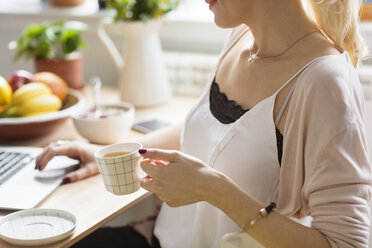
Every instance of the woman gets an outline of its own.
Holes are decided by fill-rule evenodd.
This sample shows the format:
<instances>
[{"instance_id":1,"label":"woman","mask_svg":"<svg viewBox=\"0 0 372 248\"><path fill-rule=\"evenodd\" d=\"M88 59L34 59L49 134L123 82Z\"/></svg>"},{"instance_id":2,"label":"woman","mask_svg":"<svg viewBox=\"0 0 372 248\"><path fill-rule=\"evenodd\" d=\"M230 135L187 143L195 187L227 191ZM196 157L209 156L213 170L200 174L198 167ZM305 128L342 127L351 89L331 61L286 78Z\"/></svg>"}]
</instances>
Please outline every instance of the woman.
<instances>
[{"instance_id":1,"label":"woman","mask_svg":"<svg viewBox=\"0 0 372 248\"><path fill-rule=\"evenodd\" d=\"M161 247L216 247L224 234L244 230L265 247L368 247L369 219L368 201L371 193L371 173L364 130L362 91L355 68L364 53L364 47L358 33L358 0L310 0L316 23L312 20L304 9L301 0L206 0L218 26L234 29L218 64L213 80L186 119L182 134L181 152L157 149L143 149L139 151L146 158L140 166L152 177L141 181L142 187L153 192L169 206L163 204L155 224L154 234L159 239ZM77 148L51 146L41 155L36 164L41 170L53 155L62 154L81 156L83 160L89 155L87 166L89 173L80 172L81 178L97 172L91 153L81 151ZM142 141L146 147L175 149L180 142L180 129L174 128L147 137ZM290 220L289 216L300 217L311 216L313 220L310 228ZM168 166L158 166L153 160L163 160ZM157 144L158 135L169 138ZM65 180L77 180L73 175ZM274 206L270 202L276 202L276 209L271 211ZM261 209L267 205L266 212Z\"/></svg>"}]
</instances>

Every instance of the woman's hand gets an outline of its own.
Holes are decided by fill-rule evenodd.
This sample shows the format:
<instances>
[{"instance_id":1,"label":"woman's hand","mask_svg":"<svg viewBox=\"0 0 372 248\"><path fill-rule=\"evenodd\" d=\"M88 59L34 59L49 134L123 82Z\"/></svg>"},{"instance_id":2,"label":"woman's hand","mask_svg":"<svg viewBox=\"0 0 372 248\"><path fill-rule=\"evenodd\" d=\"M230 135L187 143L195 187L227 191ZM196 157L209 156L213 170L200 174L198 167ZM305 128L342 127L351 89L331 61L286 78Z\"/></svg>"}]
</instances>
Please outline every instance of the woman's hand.
<instances>
[{"instance_id":1,"label":"woman's hand","mask_svg":"<svg viewBox=\"0 0 372 248\"><path fill-rule=\"evenodd\" d=\"M41 154L37 157L35 169L42 170L46 167L48 163L54 156L63 155L67 156L71 158L76 159L80 161L80 168L65 175L63 179L63 183L67 183L77 181L82 179L93 175L98 173L98 168L94 156L94 152L100 147L97 145L92 145L92 144L74 141L57 141L48 145Z\"/></svg>"},{"instance_id":2,"label":"woman's hand","mask_svg":"<svg viewBox=\"0 0 372 248\"><path fill-rule=\"evenodd\" d=\"M154 193L163 201L172 207L186 205L201 201L207 201L210 196L213 185L212 180L221 174L219 172L209 167L200 160L178 151L174 151L157 149L141 149L140 152L145 159L140 163L142 168L149 176L141 180L141 186L145 189Z\"/></svg>"}]
</instances>

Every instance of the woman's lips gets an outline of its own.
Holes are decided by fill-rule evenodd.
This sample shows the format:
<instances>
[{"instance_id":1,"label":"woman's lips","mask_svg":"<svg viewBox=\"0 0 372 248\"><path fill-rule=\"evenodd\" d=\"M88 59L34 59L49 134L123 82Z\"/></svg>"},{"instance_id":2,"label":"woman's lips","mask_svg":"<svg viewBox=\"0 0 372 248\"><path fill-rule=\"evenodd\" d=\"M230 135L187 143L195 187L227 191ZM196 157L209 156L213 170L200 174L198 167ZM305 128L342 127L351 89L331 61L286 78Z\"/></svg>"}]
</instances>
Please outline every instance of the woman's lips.
<instances>
[{"instance_id":1,"label":"woman's lips","mask_svg":"<svg viewBox=\"0 0 372 248\"><path fill-rule=\"evenodd\" d=\"M212 9L215 4L217 3L217 0L205 0L208 5L209 3L209 9Z\"/></svg>"}]
</instances>

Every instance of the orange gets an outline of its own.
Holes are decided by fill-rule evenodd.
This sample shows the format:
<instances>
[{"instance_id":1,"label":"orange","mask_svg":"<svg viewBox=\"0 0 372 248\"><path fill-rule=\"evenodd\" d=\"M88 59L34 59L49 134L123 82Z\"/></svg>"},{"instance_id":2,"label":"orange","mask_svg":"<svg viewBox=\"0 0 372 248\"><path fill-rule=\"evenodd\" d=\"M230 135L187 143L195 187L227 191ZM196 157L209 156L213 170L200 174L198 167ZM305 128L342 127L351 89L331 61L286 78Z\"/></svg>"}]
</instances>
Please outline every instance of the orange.
<instances>
[{"instance_id":1,"label":"orange","mask_svg":"<svg viewBox=\"0 0 372 248\"><path fill-rule=\"evenodd\" d=\"M67 95L67 83L59 76L51 72L39 72L34 74L34 81L36 82L40 82L45 84L51 88L53 94L55 95L63 102Z\"/></svg>"}]
</instances>

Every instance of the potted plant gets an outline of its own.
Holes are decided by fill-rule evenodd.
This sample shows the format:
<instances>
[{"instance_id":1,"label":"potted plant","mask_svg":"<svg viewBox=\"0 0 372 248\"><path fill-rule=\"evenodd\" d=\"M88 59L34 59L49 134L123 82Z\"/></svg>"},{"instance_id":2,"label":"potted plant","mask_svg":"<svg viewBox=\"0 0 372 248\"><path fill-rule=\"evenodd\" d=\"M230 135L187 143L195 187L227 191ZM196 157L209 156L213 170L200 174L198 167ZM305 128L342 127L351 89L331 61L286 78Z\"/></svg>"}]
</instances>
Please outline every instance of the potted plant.
<instances>
[{"instance_id":1,"label":"potted plant","mask_svg":"<svg viewBox=\"0 0 372 248\"><path fill-rule=\"evenodd\" d=\"M49 0L49 2L51 6L60 7L72 7L77 6L84 3L84 0Z\"/></svg>"},{"instance_id":2,"label":"potted plant","mask_svg":"<svg viewBox=\"0 0 372 248\"><path fill-rule=\"evenodd\" d=\"M80 49L86 47L86 42L82 39L81 34L85 28L85 24L80 22L72 21L62 22L64 21L58 21L53 23L31 24L24 29L17 41L14 41L10 43L9 47L15 49L16 51L14 59L16 61L23 57L27 60L34 58L35 72L46 71L52 72L62 77L67 83L69 87L77 89L83 87L82 70L82 56Z\"/></svg>"},{"instance_id":3,"label":"potted plant","mask_svg":"<svg viewBox=\"0 0 372 248\"><path fill-rule=\"evenodd\" d=\"M98 34L112 56L119 72L119 81L121 100L130 102L136 106L149 106L163 103L169 100L171 96L171 91L169 86L164 62L162 56L162 50L158 32L161 22L161 17L176 7L179 0L106 0L106 7L116 10L116 14L114 18L109 18L103 19L98 29ZM124 37L124 42L121 54L103 29L105 24L114 24Z\"/></svg>"},{"instance_id":4,"label":"potted plant","mask_svg":"<svg viewBox=\"0 0 372 248\"><path fill-rule=\"evenodd\" d=\"M115 19L116 22L124 21L128 22L139 21L150 21L148 20L159 18L163 16L167 13L176 8L178 4L178 0L107 0L107 8L111 8L116 10L116 14Z\"/></svg>"}]
</instances>

